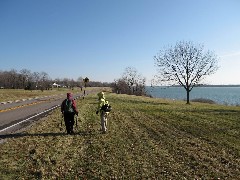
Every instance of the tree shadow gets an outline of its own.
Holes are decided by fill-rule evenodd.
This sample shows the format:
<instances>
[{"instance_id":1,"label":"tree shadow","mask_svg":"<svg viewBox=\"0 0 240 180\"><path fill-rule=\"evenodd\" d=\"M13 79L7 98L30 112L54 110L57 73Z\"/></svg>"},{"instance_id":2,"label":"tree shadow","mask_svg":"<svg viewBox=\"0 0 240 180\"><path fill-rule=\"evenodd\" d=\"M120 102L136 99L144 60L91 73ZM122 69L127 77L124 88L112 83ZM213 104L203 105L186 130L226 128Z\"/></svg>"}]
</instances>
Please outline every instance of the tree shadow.
<instances>
[{"instance_id":1,"label":"tree shadow","mask_svg":"<svg viewBox=\"0 0 240 180\"><path fill-rule=\"evenodd\" d=\"M52 137L57 136L63 136L67 134L63 132L58 132L60 133L36 133L32 134L28 133L18 133L6 134L0 135L0 139L13 138L28 137L28 136L31 137L43 137L54 136Z\"/></svg>"},{"instance_id":2,"label":"tree shadow","mask_svg":"<svg viewBox=\"0 0 240 180\"><path fill-rule=\"evenodd\" d=\"M143 104L158 105L169 105L169 103L165 102L158 102L150 101L140 100L136 99L138 100L132 99L123 99L120 101L124 102L129 103L136 105L138 104L139 105Z\"/></svg>"},{"instance_id":3,"label":"tree shadow","mask_svg":"<svg viewBox=\"0 0 240 180\"><path fill-rule=\"evenodd\" d=\"M222 115L227 114L225 115L232 114L240 114L240 111L238 110L224 109L201 109L197 110L189 110L189 112L193 112L196 113L194 112L201 113L203 112L206 113L220 114Z\"/></svg>"},{"instance_id":4,"label":"tree shadow","mask_svg":"<svg viewBox=\"0 0 240 180\"><path fill-rule=\"evenodd\" d=\"M72 134L68 134L65 132L60 132L54 133L56 132L44 133L32 133L34 134L28 133L18 133L6 134L0 135L0 140L3 139L13 138L30 137L48 137L53 136L51 137L66 136L86 136L93 135L93 133L86 131L78 131Z\"/></svg>"}]
</instances>

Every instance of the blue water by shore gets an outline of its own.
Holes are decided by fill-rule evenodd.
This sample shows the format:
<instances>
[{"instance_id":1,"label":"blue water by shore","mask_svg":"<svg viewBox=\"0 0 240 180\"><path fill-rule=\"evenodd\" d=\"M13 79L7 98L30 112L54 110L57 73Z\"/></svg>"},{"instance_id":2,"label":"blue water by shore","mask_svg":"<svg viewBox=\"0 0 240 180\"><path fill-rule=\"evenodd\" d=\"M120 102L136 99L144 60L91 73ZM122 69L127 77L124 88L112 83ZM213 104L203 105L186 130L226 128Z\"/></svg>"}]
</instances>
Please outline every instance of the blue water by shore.
<instances>
[{"instance_id":1,"label":"blue water by shore","mask_svg":"<svg viewBox=\"0 0 240 180\"><path fill-rule=\"evenodd\" d=\"M192 98L193 99L197 99L200 98L213 100L215 102L219 104L230 105L240 105L240 87L194 87L192 91L190 93L190 102ZM150 86L146 87L147 93L153 97L158 98L163 98L179 100L186 100L186 92L184 88L182 87L148 87Z\"/></svg>"}]
</instances>

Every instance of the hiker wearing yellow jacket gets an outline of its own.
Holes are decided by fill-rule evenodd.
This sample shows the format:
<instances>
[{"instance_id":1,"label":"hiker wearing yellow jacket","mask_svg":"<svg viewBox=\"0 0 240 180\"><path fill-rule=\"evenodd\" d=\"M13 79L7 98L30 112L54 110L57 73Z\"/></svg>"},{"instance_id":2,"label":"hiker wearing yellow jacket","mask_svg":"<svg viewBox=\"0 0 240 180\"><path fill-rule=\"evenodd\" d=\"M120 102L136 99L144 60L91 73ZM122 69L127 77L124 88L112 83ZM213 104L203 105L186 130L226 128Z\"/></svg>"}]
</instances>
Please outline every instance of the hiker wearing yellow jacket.
<instances>
[{"instance_id":1,"label":"hiker wearing yellow jacket","mask_svg":"<svg viewBox=\"0 0 240 180\"><path fill-rule=\"evenodd\" d=\"M96 113L96 114L100 113L101 125L101 129L103 133L106 133L107 131L107 116L108 112L105 112L102 107L106 104L108 104L108 100L107 102L104 95L104 92L101 92L97 94L98 96L98 107Z\"/></svg>"}]
</instances>

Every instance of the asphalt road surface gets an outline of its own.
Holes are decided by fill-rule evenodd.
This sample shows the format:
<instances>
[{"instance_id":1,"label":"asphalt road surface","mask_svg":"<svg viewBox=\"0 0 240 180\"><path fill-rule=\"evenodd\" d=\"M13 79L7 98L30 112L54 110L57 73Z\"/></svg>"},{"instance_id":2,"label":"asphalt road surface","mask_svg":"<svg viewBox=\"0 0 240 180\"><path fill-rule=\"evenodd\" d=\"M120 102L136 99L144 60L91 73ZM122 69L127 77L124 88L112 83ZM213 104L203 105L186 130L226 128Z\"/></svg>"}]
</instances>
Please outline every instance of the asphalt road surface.
<instances>
[{"instance_id":1,"label":"asphalt road surface","mask_svg":"<svg viewBox=\"0 0 240 180\"><path fill-rule=\"evenodd\" d=\"M3 135L9 134L21 129L22 128L27 126L33 122L38 120L44 116L45 116L52 110L59 107L62 102L66 97L66 94L60 94L62 95L57 95L41 97L41 98L30 99L22 101L5 104L1 104L0 107L0 138L2 134ZM80 93L78 94L74 94L74 98L76 99L84 95Z\"/></svg>"}]
</instances>

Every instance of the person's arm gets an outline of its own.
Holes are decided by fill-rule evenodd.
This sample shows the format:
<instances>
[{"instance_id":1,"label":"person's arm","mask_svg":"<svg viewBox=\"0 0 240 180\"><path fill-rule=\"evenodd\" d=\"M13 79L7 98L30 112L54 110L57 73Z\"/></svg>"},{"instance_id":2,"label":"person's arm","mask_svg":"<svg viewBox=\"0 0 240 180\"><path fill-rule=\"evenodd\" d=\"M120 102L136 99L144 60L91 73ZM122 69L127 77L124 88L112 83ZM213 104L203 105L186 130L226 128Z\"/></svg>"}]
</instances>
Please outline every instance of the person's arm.
<instances>
[{"instance_id":1,"label":"person's arm","mask_svg":"<svg viewBox=\"0 0 240 180\"><path fill-rule=\"evenodd\" d=\"M61 105L61 113L64 113L64 105L66 100L64 100Z\"/></svg>"},{"instance_id":2,"label":"person's arm","mask_svg":"<svg viewBox=\"0 0 240 180\"><path fill-rule=\"evenodd\" d=\"M99 111L100 113L101 108L104 104L104 100L102 99L100 100L99 101L98 107L96 113L97 115Z\"/></svg>"},{"instance_id":3,"label":"person's arm","mask_svg":"<svg viewBox=\"0 0 240 180\"><path fill-rule=\"evenodd\" d=\"M66 100L64 100L61 105L61 109L62 117L64 116L64 107L66 103ZM62 123L62 122L61 121L61 123Z\"/></svg>"}]
</instances>

